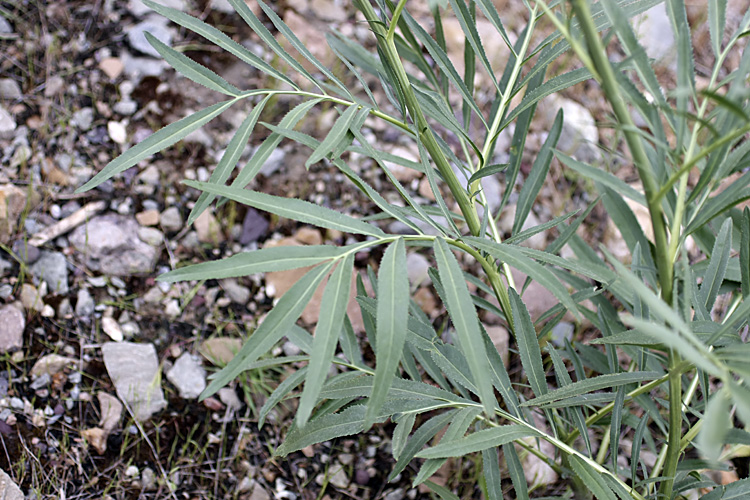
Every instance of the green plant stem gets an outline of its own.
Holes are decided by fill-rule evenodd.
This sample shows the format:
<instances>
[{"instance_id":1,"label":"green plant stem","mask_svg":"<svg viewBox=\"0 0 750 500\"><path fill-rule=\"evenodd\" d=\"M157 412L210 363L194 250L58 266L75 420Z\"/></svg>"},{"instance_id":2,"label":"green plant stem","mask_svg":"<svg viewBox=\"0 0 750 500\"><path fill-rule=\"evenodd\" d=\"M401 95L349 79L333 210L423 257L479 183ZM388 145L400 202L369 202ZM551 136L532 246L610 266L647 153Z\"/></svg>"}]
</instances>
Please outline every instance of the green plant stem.
<instances>
[{"instance_id":1,"label":"green plant stem","mask_svg":"<svg viewBox=\"0 0 750 500\"><path fill-rule=\"evenodd\" d=\"M673 303L673 290L674 266L669 252L670 246L661 203L657 198L659 187L650 167L650 162L641 139L634 131L633 121L618 85L614 71L607 57L606 49L598 35L591 14L587 0L572 0L573 9L579 21L588 49L600 83L619 123L624 125L623 131L636 168L644 188L653 229L656 248L656 259L662 298L668 305ZM675 475L680 453L682 414L682 398L681 375L676 368L681 363L680 354L670 349L669 356L669 425L665 469L666 479L660 484L659 493L663 498L671 499Z\"/></svg>"}]
</instances>

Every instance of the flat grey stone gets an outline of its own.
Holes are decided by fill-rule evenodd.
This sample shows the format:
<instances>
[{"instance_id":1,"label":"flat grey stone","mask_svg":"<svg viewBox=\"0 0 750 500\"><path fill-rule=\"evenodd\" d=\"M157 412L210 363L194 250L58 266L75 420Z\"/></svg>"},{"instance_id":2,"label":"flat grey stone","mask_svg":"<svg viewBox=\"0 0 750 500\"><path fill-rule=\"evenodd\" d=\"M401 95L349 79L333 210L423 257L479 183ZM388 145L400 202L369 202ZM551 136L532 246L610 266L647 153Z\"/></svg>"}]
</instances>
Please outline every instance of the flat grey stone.
<instances>
[{"instance_id":1,"label":"flat grey stone","mask_svg":"<svg viewBox=\"0 0 750 500\"><path fill-rule=\"evenodd\" d=\"M127 342L107 342L102 345L102 353L105 366L115 386L119 398L127 404L133 412L137 420L142 421L149 419L152 415L166 408L167 404L160 384L159 363L155 348L152 344L139 344Z\"/></svg>"},{"instance_id":2,"label":"flat grey stone","mask_svg":"<svg viewBox=\"0 0 750 500\"><path fill-rule=\"evenodd\" d=\"M250 289L239 284L236 279L225 279L221 281L221 285L228 297L235 303L243 305L249 301L251 294Z\"/></svg>"},{"instance_id":3,"label":"flat grey stone","mask_svg":"<svg viewBox=\"0 0 750 500\"><path fill-rule=\"evenodd\" d=\"M44 251L37 261L29 268L31 274L37 278L46 282L50 291L54 293L65 294L69 292L67 262L65 256L59 252L50 252Z\"/></svg>"},{"instance_id":4,"label":"flat grey stone","mask_svg":"<svg viewBox=\"0 0 750 500\"><path fill-rule=\"evenodd\" d=\"M76 316L81 317L89 317L93 315L95 310L95 303L89 291L85 288L80 288L77 293L77 300L75 308L75 312Z\"/></svg>"},{"instance_id":5,"label":"flat grey stone","mask_svg":"<svg viewBox=\"0 0 750 500\"><path fill-rule=\"evenodd\" d=\"M86 264L92 271L99 271L110 276L127 276L137 274L143 274L152 272L158 258L158 250L142 241L138 236L140 226L134 218L112 214L108 214L91 219L87 225L80 226L72 232L69 241L78 251L84 254Z\"/></svg>"},{"instance_id":6,"label":"flat grey stone","mask_svg":"<svg viewBox=\"0 0 750 500\"><path fill-rule=\"evenodd\" d=\"M168 208L161 213L160 218L160 223L163 228L167 231L171 231L175 232L181 230L183 225L183 221L182 217L178 208L173 206Z\"/></svg>"},{"instance_id":7,"label":"flat grey stone","mask_svg":"<svg viewBox=\"0 0 750 500\"><path fill-rule=\"evenodd\" d=\"M0 138L11 138L16 128L16 122L7 110L0 105Z\"/></svg>"},{"instance_id":8,"label":"flat grey stone","mask_svg":"<svg viewBox=\"0 0 750 500\"><path fill-rule=\"evenodd\" d=\"M21 490L5 472L0 468L0 499L7 500L26 500ZM4 19L1 16L0 19Z\"/></svg>"},{"instance_id":9,"label":"flat grey stone","mask_svg":"<svg viewBox=\"0 0 750 500\"><path fill-rule=\"evenodd\" d=\"M23 344L23 334L25 327L25 318L22 312L10 305L0 308L0 353L5 353L14 350L22 348Z\"/></svg>"},{"instance_id":10,"label":"flat grey stone","mask_svg":"<svg viewBox=\"0 0 750 500\"><path fill-rule=\"evenodd\" d=\"M18 99L22 97L22 93L20 88L18 84L15 80L8 78L0 79L0 98L5 99L11 100Z\"/></svg>"},{"instance_id":11,"label":"flat grey stone","mask_svg":"<svg viewBox=\"0 0 750 500\"><path fill-rule=\"evenodd\" d=\"M90 129L93 123L94 117L94 112L93 108L89 107L85 107L75 112L71 120L71 124L81 130L86 131Z\"/></svg>"},{"instance_id":12,"label":"flat grey stone","mask_svg":"<svg viewBox=\"0 0 750 500\"><path fill-rule=\"evenodd\" d=\"M189 353L183 353L177 360L174 365L167 373L167 378L178 390L182 399L194 399L198 397L206 387L206 383L205 379L206 375L205 371L201 365L200 358Z\"/></svg>"}]
</instances>

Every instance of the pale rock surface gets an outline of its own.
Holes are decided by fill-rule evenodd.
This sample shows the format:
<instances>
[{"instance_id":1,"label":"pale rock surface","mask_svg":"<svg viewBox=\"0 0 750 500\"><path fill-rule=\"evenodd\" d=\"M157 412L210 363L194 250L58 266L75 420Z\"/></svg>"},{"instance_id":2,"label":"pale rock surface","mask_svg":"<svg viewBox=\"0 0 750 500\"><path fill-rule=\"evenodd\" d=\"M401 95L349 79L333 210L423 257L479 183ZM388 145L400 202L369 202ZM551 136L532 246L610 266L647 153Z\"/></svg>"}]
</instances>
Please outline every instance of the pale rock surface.
<instances>
[{"instance_id":1,"label":"pale rock surface","mask_svg":"<svg viewBox=\"0 0 750 500\"><path fill-rule=\"evenodd\" d=\"M150 16L149 18L131 28L127 34L128 41L131 47L144 54L157 58L161 57L157 51L151 45L146 39L145 34L147 32L166 45L171 46L171 42L173 37L173 30L167 27L164 19L159 16Z\"/></svg>"},{"instance_id":2,"label":"pale rock surface","mask_svg":"<svg viewBox=\"0 0 750 500\"><path fill-rule=\"evenodd\" d=\"M19 349L23 347L23 334L25 327L25 318L22 312L10 304L0 308L0 354L5 353Z\"/></svg>"},{"instance_id":3,"label":"pale rock surface","mask_svg":"<svg viewBox=\"0 0 750 500\"><path fill-rule=\"evenodd\" d=\"M156 249L141 240L138 236L139 225L133 218L112 214L94 217L85 225L80 226L74 230L69 238L70 243L80 252L84 254L87 267L92 270L115 276L125 276L152 272L159 254Z\"/></svg>"},{"instance_id":4,"label":"pale rock surface","mask_svg":"<svg viewBox=\"0 0 750 500\"><path fill-rule=\"evenodd\" d=\"M109 374L115 386L119 398L131 408L137 420L144 421L167 406L160 383L159 363L155 348L152 344L139 344L127 342L108 342L102 345L103 360Z\"/></svg>"},{"instance_id":5,"label":"pale rock surface","mask_svg":"<svg viewBox=\"0 0 750 500\"><path fill-rule=\"evenodd\" d=\"M37 360L31 370L30 374L34 377L38 377L44 374L51 376L53 376L61 371L67 366L77 364L78 360L74 358L55 354L48 354Z\"/></svg>"},{"instance_id":6,"label":"pale rock surface","mask_svg":"<svg viewBox=\"0 0 750 500\"><path fill-rule=\"evenodd\" d=\"M216 337L205 340L201 345L199 351L204 357L216 365L224 365L228 363L241 348L242 344L241 340L237 338L223 337Z\"/></svg>"},{"instance_id":7,"label":"pale rock surface","mask_svg":"<svg viewBox=\"0 0 750 500\"><path fill-rule=\"evenodd\" d=\"M30 273L37 278L46 282L49 290L54 293L65 294L69 292L67 261L64 254L56 252L43 251L38 259L29 269Z\"/></svg>"},{"instance_id":8,"label":"pale rock surface","mask_svg":"<svg viewBox=\"0 0 750 500\"><path fill-rule=\"evenodd\" d=\"M0 106L0 138L11 138L17 126L17 125L14 119L11 115L4 107Z\"/></svg>"},{"instance_id":9,"label":"pale rock surface","mask_svg":"<svg viewBox=\"0 0 750 500\"><path fill-rule=\"evenodd\" d=\"M585 163L593 163L601 159L601 153L597 147L599 136L595 120L591 113L587 108L575 101L557 95L553 95L543 101L543 107L547 123L551 127L554 122L558 110L563 109L563 125L560 137L557 144L557 149Z\"/></svg>"},{"instance_id":10,"label":"pale rock surface","mask_svg":"<svg viewBox=\"0 0 750 500\"><path fill-rule=\"evenodd\" d=\"M193 224L199 240L202 243L208 243L217 244L223 241L223 235L219 224L216 218L207 209L197 218Z\"/></svg>"},{"instance_id":11,"label":"pale rock surface","mask_svg":"<svg viewBox=\"0 0 750 500\"><path fill-rule=\"evenodd\" d=\"M21 490L6 472L0 469L0 498L4 500L25 500L25 496Z\"/></svg>"},{"instance_id":12,"label":"pale rock surface","mask_svg":"<svg viewBox=\"0 0 750 500\"><path fill-rule=\"evenodd\" d=\"M194 399L198 397L206 387L206 375L205 371L201 365L200 358L189 353L183 353L177 360L173 366L167 373L167 378L178 390L182 399Z\"/></svg>"},{"instance_id":13,"label":"pale rock surface","mask_svg":"<svg viewBox=\"0 0 750 500\"><path fill-rule=\"evenodd\" d=\"M507 368L509 363L509 334L507 329L501 326L486 326L485 329L493 344L499 353L505 367Z\"/></svg>"},{"instance_id":14,"label":"pale rock surface","mask_svg":"<svg viewBox=\"0 0 750 500\"><path fill-rule=\"evenodd\" d=\"M11 184L0 185L0 243L7 244L16 230L18 219L25 208L27 197L26 192L22 189ZM0 122L2 121L2 108L0 108Z\"/></svg>"},{"instance_id":15,"label":"pale rock surface","mask_svg":"<svg viewBox=\"0 0 750 500\"><path fill-rule=\"evenodd\" d=\"M658 62L672 62L676 55L675 38L667 12L665 3L660 3L644 13L636 17L633 24L635 29L635 33L649 58L655 59Z\"/></svg>"}]
</instances>

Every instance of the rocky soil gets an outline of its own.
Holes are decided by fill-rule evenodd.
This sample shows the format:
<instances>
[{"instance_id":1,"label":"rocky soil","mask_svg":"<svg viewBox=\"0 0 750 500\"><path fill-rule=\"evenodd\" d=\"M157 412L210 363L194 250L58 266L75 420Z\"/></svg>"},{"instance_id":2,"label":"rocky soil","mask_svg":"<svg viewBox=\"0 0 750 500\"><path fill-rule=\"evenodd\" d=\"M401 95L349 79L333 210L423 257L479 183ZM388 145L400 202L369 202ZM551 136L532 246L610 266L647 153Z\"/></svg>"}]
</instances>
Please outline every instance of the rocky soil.
<instances>
[{"instance_id":1,"label":"rocky soil","mask_svg":"<svg viewBox=\"0 0 750 500\"><path fill-rule=\"evenodd\" d=\"M392 464L388 427L311 448L282 459L271 457L287 430L294 407L292 401L273 410L264 427L258 428L258 409L286 373L280 370L255 370L200 404L197 399L209 374L228 361L274 303L299 277L298 271L198 283L158 284L154 277L178 266L275 245L343 244L347 236L305 227L230 203L204 214L190 227L184 222L199 193L178 183L183 179L207 180L247 109L234 109L173 147L87 193L73 192L117 155L165 125L216 101L214 93L173 73L143 37L146 31L218 72L240 88L262 87L264 77L149 11L140 1L0 2L0 361L0 469L5 498L195 498L292 499L345 498L398 500L430 497L423 489L411 489L412 467L387 483ZM298 197L358 215L369 215L371 207L334 169L322 164L304 169L307 151L284 142L268 159L253 187L262 191ZM594 88L580 86L543 104L529 138L528 166L559 106L569 117L560 147L586 161L601 158L600 142L611 138L596 126L608 117ZM370 36L348 3L335 0L290 0L276 5L280 15L317 55L328 61L321 33L333 26L361 40ZM595 194L575 184L555 165L528 227L588 204ZM262 54L263 47L224 0L161 0L219 27L238 41ZM465 498L479 498L477 461L469 458L449 462L436 478ZM443 314L429 285L427 256L411 253L409 271L420 304L436 321ZM376 124L363 130L371 140L394 154L416 158L415 150L390 130ZM595 210L586 236L605 240L614 251L627 252L616 230ZM559 489L555 473L529 458L526 471L546 495ZM419 175L394 165L394 174L425 201L432 195ZM320 136L330 127L336 111L321 109L306 121L307 132ZM374 187L390 197L385 177L365 161L354 165ZM526 292L532 314L541 314L551 298L543 289ZM499 350L508 359L508 333L487 319ZM457 40L454 60L462 60L460 26L449 18L445 37ZM278 101L261 119L274 123L290 107L290 102ZM485 186L491 205L499 203L504 185L490 178ZM307 328L317 321L319 303L314 299L300 320ZM577 325L562 322L552 334L559 341L573 336ZM260 127L242 156L245 161L264 137ZM359 268L377 264L380 255L358 255ZM651 54L662 62L668 79L672 52ZM528 244L543 249L550 234L539 233ZM510 136L502 136L497 161L503 160ZM278 345L275 353L297 354L295 345ZM629 167L617 164L617 174L632 181ZM510 370L517 377L521 368L511 361ZM357 309L353 302L350 311L356 327Z\"/></svg>"}]
</instances>

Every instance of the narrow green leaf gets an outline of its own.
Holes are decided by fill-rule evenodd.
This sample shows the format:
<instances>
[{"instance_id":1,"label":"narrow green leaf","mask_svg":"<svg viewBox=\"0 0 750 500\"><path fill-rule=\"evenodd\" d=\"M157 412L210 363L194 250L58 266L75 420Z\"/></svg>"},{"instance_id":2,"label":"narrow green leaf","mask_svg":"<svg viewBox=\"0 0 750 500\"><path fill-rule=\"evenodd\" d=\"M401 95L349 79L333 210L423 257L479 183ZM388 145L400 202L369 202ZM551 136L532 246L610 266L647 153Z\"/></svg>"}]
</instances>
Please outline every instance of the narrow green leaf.
<instances>
[{"instance_id":1,"label":"narrow green leaf","mask_svg":"<svg viewBox=\"0 0 750 500\"><path fill-rule=\"evenodd\" d=\"M375 226L335 211L300 199L286 198L270 195L230 186L219 186L211 183L192 181L183 181L188 186L230 199L257 209L273 213L280 216L325 228L338 230L351 233L380 237L386 236L383 232Z\"/></svg>"},{"instance_id":2,"label":"narrow green leaf","mask_svg":"<svg viewBox=\"0 0 750 500\"><path fill-rule=\"evenodd\" d=\"M547 176L553 156L553 150L557 143L562 130L563 120L563 113L562 108L558 112L553 124L543 145L536 157L528 176L523 184L517 203L514 221L512 229L513 234L520 232L525 221Z\"/></svg>"},{"instance_id":3,"label":"narrow green leaf","mask_svg":"<svg viewBox=\"0 0 750 500\"><path fill-rule=\"evenodd\" d=\"M703 424L696 440L696 444L703 457L710 461L715 462L718 460L722 449L724 445L724 439L728 431L732 426L731 419L729 395L725 389L722 389L717 392L709 399L703 419Z\"/></svg>"},{"instance_id":4,"label":"narrow green leaf","mask_svg":"<svg viewBox=\"0 0 750 500\"><path fill-rule=\"evenodd\" d=\"M363 428L365 408L363 405L354 405L340 412L322 416L310 422L302 429L295 427L288 433L284 441L273 453L277 456L285 456L292 452L300 450L308 446L340 437L356 434L362 432Z\"/></svg>"},{"instance_id":5,"label":"narrow green leaf","mask_svg":"<svg viewBox=\"0 0 750 500\"><path fill-rule=\"evenodd\" d=\"M555 218L551 220L520 232L505 240L504 243L511 245L516 245L523 241L524 241L539 233L555 227L561 224L561 223L577 214L577 210Z\"/></svg>"},{"instance_id":6,"label":"narrow green leaf","mask_svg":"<svg viewBox=\"0 0 750 500\"><path fill-rule=\"evenodd\" d=\"M214 394L245 370L249 364L253 363L262 355L270 350L287 332L297 320L308 303L321 281L330 271L332 264L316 266L306 274L285 293L248 340L234 357L220 372L216 373L212 381L200 396L200 401Z\"/></svg>"},{"instance_id":7,"label":"narrow green leaf","mask_svg":"<svg viewBox=\"0 0 750 500\"><path fill-rule=\"evenodd\" d=\"M376 330L377 341L376 360L376 369L372 392L368 404L365 428L370 427L384 402L393 382L407 335L407 327L409 300L409 285L406 264L405 241L399 238L389 245L383 257L378 275Z\"/></svg>"},{"instance_id":8,"label":"narrow green leaf","mask_svg":"<svg viewBox=\"0 0 750 500\"><path fill-rule=\"evenodd\" d=\"M632 449L631 450L631 481L634 485L637 481L637 473L638 465L640 462L640 452L644 434L649 420L649 414L646 412L640 419L637 427L634 432Z\"/></svg>"},{"instance_id":9,"label":"narrow green leaf","mask_svg":"<svg viewBox=\"0 0 750 500\"><path fill-rule=\"evenodd\" d=\"M569 455L569 462L575 473L581 480L584 484L598 500L617 500L617 498L602 477L602 473L592 470L591 466L575 455Z\"/></svg>"},{"instance_id":10,"label":"narrow green leaf","mask_svg":"<svg viewBox=\"0 0 750 500\"><path fill-rule=\"evenodd\" d=\"M727 0L709 0L708 5L709 28L714 54L718 59L721 53L721 48L726 20L726 12Z\"/></svg>"},{"instance_id":11,"label":"narrow green leaf","mask_svg":"<svg viewBox=\"0 0 750 500\"><path fill-rule=\"evenodd\" d=\"M302 383L307 373L307 368L306 366L294 371L285 378L270 395L259 411L258 416L258 427L262 428L266 418L272 409L277 405L293 390Z\"/></svg>"},{"instance_id":12,"label":"narrow green leaf","mask_svg":"<svg viewBox=\"0 0 750 500\"><path fill-rule=\"evenodd\" d=\"M540 406L550 402L557 401L604 389L611 389L625 385L647 381L651 381L660 377L661 373L652 371L644 372L639 371L637 372L626 372L614 374L607 374L581 380L547 393L542 396L537 397L522 404L521 406Z\"/></svg>"},{"instance_id":13,"label":"narrow green leaf","mask_svg":"<svg viewBox=\"0 0 750 500\"><path fill-rule=\"evenodd\" d=\"M619 456L619 440L621 429L625 396L625 387L621 385L617 392L613 407L610 428L610 441L611 455L610 459L612 463L612 470L616 475L618 472L618 467L617 460Z\"/></svg>"},{"instance_id":14,"label":"narrow green leaf","mask_svg":"<svg viewBox=\"0 0 750 500\"><path fill-rule=\"evenodd\" d=\"M145 32L146 39L159 54L177 71L189 79L212 90L234 97L242 93L239 89L211 70L197 63L188 57L166 45L149 33Z\"/></svg>"},{"instance_id":15,"label":"narrow green leaf","mask_svg":"<svg viewBox=\"0 0 750 500\"><path fill-rule=\"evenodd\" d=\"M468 42L467 45L471 47L485 69L497 91L502 92L495 77L495 72L491 66L486 54L477 30L476 19L471 14L464 0L450 0L452 8Z\"/></svg>"},{"instance_id":16,"label":"narrow green leaf","mask_svg":"<svg viewBox=\"0 0 750 500\"><path fill-rule=\"evenodd\" d=\"M394 459L398 460L401 453L414 426L416 418L416 414L414 413L402 414L397 420L396 427L393 433L391 446Z\"/></svg>"},{"instance_id":17,"label":"narrow green leaf","mask_svg":"<svg viewBox=\"0 0 750 500\"><path fill-rule=\"evenodd\" d=\"M601 168L594 167L574 159L556 150L555 152L556 157L566 166L577 172L586 178L593 180L632 200L637 202L645 206L646 202L645 196L617 177Z\"/></svg>"},{"instance_id":18,"label":"narrow green leaf","mask_svg":"<svg viewBox=\"0 0 750 500\"><path fill-rule=\"evenodd\" d=\"M521 248L514 245L499 244L482 238L470 237L465 237L464 240L476 248L487 252L494 257L521 271L542 285L548 290L570 311L575 315L578 315L578 309L570 294L550 270L526 256Z\"/></svg>"},{"instance_id":19,"label":"narrow green leaf","mask_svg":"<svg viewBox=\"0 0 750 500\"><path fill-rule=\"evenodd\" d=\"M453 493L446 487L433 482L428 480L425 483L430 490L438 495L441 500L460 500L458 496Z\"/></svg>"},{"instance_id":20,"label":"narrow green leaf","mask_svg":"<svg viewBox=\"0 0 750 500\"><path fill-rule=\"evenodd\" d=\"M491 381L486 375L490 369L484 343L479 326L478 317L461 270L447 243L441 238L437 238L434 247L441 282L445 290L446 307L453 322L459 341L461 350L465 356L470 368L471 373L477 386L479 396L487 415L492 415L496 404Z\"/></svg>"},{"instance_id":21,"label":"narrow green leaf","mask_svg":"<svg viewBox=\"0 0 750 500\"><path fill-rule=\"evenodd\" d=\"M469 105L487 128L487 124L482 113L478 107L473 97L472 93L466 86L447 55L424 29L421 25L414 20L410 15L404 12L404 18L412 32L424 45L430 55L441 70L446 75L462 97L463 101Z\"/></svg>"},{"instance_id":22,"label":"narrow green leaf","mask_svg":"<svg viewBox=\"0 0 750 500\"><path fill-rule=\"evenodd\" d=\"M209 182L222 185L227 181L240 158L260 115L265 107L266 103L270 100L271 96L267 96L252 110L237 130L231 140L221 159L210 177ZM199 197L189 215L186 224L191 225L212 202L215 196L204 192Z\"/></svg>"},{"instance_id":23,"label":"narrow green leaf","mask_svg":"<svg viewBox=\"0 0 750 500\"><path fill-rule=\"evenodd\" d=\"M326 284L320 304L320 310L326 312L320 315L315 332L305 385L299 404L295 422L300 429L305 426L317 401L331 364L339 336L342 329L347 306L349 302L351 282L354 260L354 253L349 253L344 260L340 262Z\"/></svg>"},{"instance_id":24,"label":"narrow green leaf","mask_svg":"<svg viewBox=\"0 0 750 500\"><path fill-rule=\"evenodd\" d=\"M494 4L491 0L477 0L477 2L487 19L491 22L502 38L508 48L513 52L513 46L508 37L498 12Z\"/></svg>"},{"instance_id":25,"label":"narrow green leaf","mask_svg":"<svg viewBox=\"0 0 750 500\"><path fill-rule=\"evenodd\" d=\"M545 395L548 391L545 372L543 367L541 351L535 330L527 309L520 297L514 289L509 288L509 295L513 319L513 328L522 364L532 390L537 397Z\"/></svg>"},{"instance_id":26,"label":"narrow green leaf","mask_svg":"<svg viewBox=\"0 0 750 500\"><path fill-rule=\"evenodd\" d=\"M478 170L471 176L467 182L470 185L475 181L480 179L484 177L491 176L506 170L510 164L504 163L506 164L495 164L489 165Z\"/></svg>"},{"instance_id":27,"label":"narrow green leaf","mask_svg":"<svg viewBox=\"0 0 750 500\"><path fill-rule=\"evenodd\" d=\"M727 218L721 227L710 256L710 262L702 283L700 289L700 299L705 304L706 310L711 311L713 307L720 288L723 282L727 267L729 256L732 246L732 240L731 236L733 223L731 218Z\"/></svg>"},{"instance_id":28,"label":"narrow green leaf","mask_svg":"<svg viewBox=\"0 0 750 500\"><path fill-rule=\"evenodd\" d=\"M448 425L459 411L456 409L442 413L431 418L421 425L408 441L401 453L399 459L387 479L391 481L406 468L420 450L432 439L447 425Z\"/></svg>"},{"instance_id":29,"label":"narrow green leaf","mask_svg":"<svg viewBox=\"0 0 750 500\"><path fill-rule=\"evenodd\" d=\"M288 84L295 89L299 88L292 80L259 57L217 29L196 18L178 10L154 2L150 0L143 0L148 7L179 25L205 38L216 45L236 56L241 60L271 76Z\"/></svg>"},{"instance_id":30,"label":"narrow green leaf","mask_svg":"<svg viewBox=\"0 0 750 500\"><path fill-rule=\"evenodd\" d=\"M523 466L513 443L509 443L502 446L503 453L508 471L515 490L517 500L529 500L528 485L525 476Z\"/></svg>"},{"instance_id":31,"label":"narrow green leaf","mask_svg":"<svg viewBox=\"0 0 750 500\"><path fill-rule=\"evenodd\" d=\"M472 407L461 409L457 414L442 437L440 441L449 441L463 437L469 427L481 412L481 408ZM415 487L424 482L437 472L442 465L446 462L446 459L428 459L422 466L413 481L411 486Z\"/></svg>"},{"instance_id":32,"label":"narrow green leaf","mask_svg":"<svg viewBox=\"0 0 750 500\"><path fill-rule=\"evenodd\" d=\"M233 187L243 188L247 186L258 173L265 162L271 155L285 136L278 133L273 133L262 142L246 165L241 170L235 179L232 183ZM279 129L292 129L300 122L315 105L323 100L319 98L315 98L301 103L288 112L278 124Z\"/></svg>"},{"instance_id":33,"label":"narrow green leaf","mask_svg":"<svg viewBox=\"0 0 750 500\"><path fill-rule=\"evenodd\" d=\"M210 261L180 268L161 275L156 280L168 283L193 280L218 279L246 276L266 272L282 271L315 265L327 260L333 259L346 251L347 247L338 247L326 245L314 246L281 246L240 253L217 261Z\"/></svg>"},{"instance_id":34,"label":"narrow green leaf","mask_svg":"<svg viewBox=\"0 0 750 500\"><path fill-rule=\"evenodd\" d=\"M750 208L746 207L743 212L740 225L741 227L741 237L739 262L740 268L741 285L742 295L745 301L749 302L750 294Z\"/></svg>"},{"instance_id":35,"label":"narrow green leaf","mask_svg":"<svg viewBox=\"0 0 750 500\"><path fill-rule=\"evenodd\" d=\"M346 134L356 115L359 107L354 105L348 107L344 113L338 118L325 138L306 161L305 166L307 168L325 158L329 153L333 151L336 146Z\"/></svg>"},{"instance_id":36,"label":"narrow green leaf","mask_svg":"<svg viewBox=\"0 0 750 500\"><path fill-rule=\"evenodd\" d=\"M540 433L528 427L514 424L494 427L476 432L464 437L448 441L444 440L434 447L428 448L415 455L422 458L447 458L461 456L510 443L531 436L540 436Z\"/></svg>"},{"instance_id":37,"label":"narrow green leaf","mask_svg":"<svg viewBox=\"0 0 750 500\"><path fill-rule=\"evenodd\" d=\"M501 479L501 474L499 466L499 457L498 448L489 448L482 451L482 461L483 471L487 492L487 496L488 500L503 500L503 489ZM517 492L515 498L521 498ZM504 447L509 445L505 444Z\"/></svg>"},{"instance_id":38,"label":"narrow green leaf","mask_svg":"<svg viewBox=\"0 0 750 500\"><path fill-rule=\"evenodd\" d=\"M174 144L192 132L200 128L233 105L238 99L233 99L212 105L188 116L159 130L141 142L129 149L106 165L102 170L86 183L77 189L76 193L84 192L96 187L112 177L135 165L140 161Z\"/></svg>"}]
</instances>

